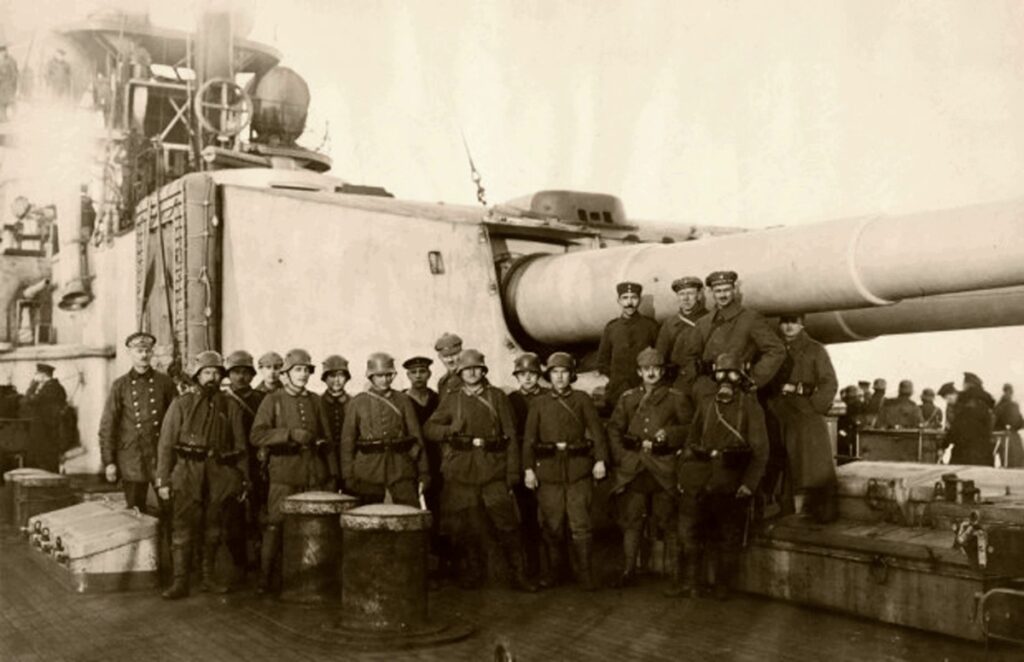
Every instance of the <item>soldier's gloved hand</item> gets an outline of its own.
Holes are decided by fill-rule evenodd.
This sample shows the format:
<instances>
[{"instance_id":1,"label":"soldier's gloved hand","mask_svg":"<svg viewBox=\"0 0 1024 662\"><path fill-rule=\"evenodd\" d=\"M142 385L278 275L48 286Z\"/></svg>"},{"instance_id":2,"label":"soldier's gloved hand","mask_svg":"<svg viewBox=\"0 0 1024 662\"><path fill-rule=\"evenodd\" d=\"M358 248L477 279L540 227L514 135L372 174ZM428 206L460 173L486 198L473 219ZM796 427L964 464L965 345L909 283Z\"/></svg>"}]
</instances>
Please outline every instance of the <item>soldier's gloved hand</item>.
<instances>
[{"instance_id":1,"label":"soldier's gloved hand","mask_svg":"<svg viewBox=\"0 0 1024 662\"><path fill-rule=\"evenodd\" d=\"M289 436L290 440L296 443L304 445L313 440L314 436L310 431L303 428L295 428L290 430Z\"/></svg>"},{"instance_id":2,"label":"soldier's gloved hand","mask_svg":"<svg viewBox=\"0 0 1024 662\"><path fill-rule=\"evenodd\" d=\"M606 467L604 461L597 461L594 465L592 470L592 474L594 479L600 481L606 477Z\"/></svg>"},{"instance_id":3,"label":"soldier's gloved hand","mask_svg":"<svg viewBox=\"0 0 1024 662\"><path fill-rule=\"evenodd\" d=\"M642 445L642 449L645 451L651 451L653 448L653 442L650 440L643 440Z\"/></svg>"},{"instance_id":4,"label":"soldier's gloved hand","mask_svg":"<svg viewBox=\"0 0 1024 662\"><path fill-rule=\"evenodd\" d=\"M168 501L171 497L171 490L170 486L162 486L157 488L157 492L158 496L161 500Z\"/></svg>"},{"instance_id":5,"label":"soldier's gloved hand","mask_svg":"<svg viewBox=\"0 0 1024 662\"><path fill-rule=\"evenodd\" d=\"M111 463L105 466L105 479L110 483L115 483L118 478L118 473L116 464Z\"/></svg>"},{"instance_id":6,"label":"soldier's gloved hand","mask_svg":"<svg viewBox=\"0 0 1024 662\"><path fill-rule=\"evenodd\" d=\"M537 489L539 483L535 473L532 469L526 469L524 477L524 484L528 489L533 490Z\"/></svg>"},{"instance_id":7,"label":"soldier's gloved hand","mask_svg":"<svg viewBox=\"0 0 1024 662\"><path fill-rule=\"evenodd\" d=\"M744 498L752 496L752 492L745 485L741 485L737 490L736 494L736 498Z\"/></svg>"}]
</instances>

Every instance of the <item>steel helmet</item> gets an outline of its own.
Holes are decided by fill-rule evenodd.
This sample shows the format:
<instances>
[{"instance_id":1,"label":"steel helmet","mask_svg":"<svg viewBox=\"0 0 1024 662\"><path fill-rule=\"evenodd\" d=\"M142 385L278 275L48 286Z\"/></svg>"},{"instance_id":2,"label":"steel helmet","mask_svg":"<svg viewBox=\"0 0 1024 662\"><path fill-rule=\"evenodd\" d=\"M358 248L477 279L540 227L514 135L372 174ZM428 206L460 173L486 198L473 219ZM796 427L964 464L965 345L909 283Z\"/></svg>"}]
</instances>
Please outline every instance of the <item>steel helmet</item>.
<instances>
[{"instance_id":1,"label":"steel helmet","mask_svg":"<svg viewBox=\"0 0 1024 662\"><path fill-rule=\"evenodd\" d=\"M549 373L554 368L565 368L569 370L571 375L570 382L575 382L577 378L576 373L576 366L575 359L569 354L565 352L554 352L548 359L544 371L544 376L550 380Z\"/></svg>"},{"instance_id":2,"label":"steel helmet","mask_svg":"<svg viewBox=\"0 0 1024 662\"><path fill-rule=\"evenodd\" d=\"M288 372L292 367L304 365L309 367L311 374L315 369L310 355L305 349L292 349L286 353L283 363L282 372Z\"/></svg>"},{"instance_id":3,"label":"steel helmet","mask_svg":"<svg viewBox=\"0 0 1024 662\"><path fill-rule=\"evenodd\" d=\"M483 354L477 350L473 349L466 349L459 354L456 371L460 373L466 369L474 367L479 367L483 369L486 375L487 369L485 362L485 358Z\"/></svg>"},{"instance_id":4,"label":"steel helmet","mask_svg":"<svg viewBox=\"0 0 1024 662\"><path fill-rule=\"evenodd\" d=\"M252 355L244 350L237 350L226 357L224 366L227 371L237 368L246 368L255 373L255 369Z\"/></svg>"},{"instance_id":5,"label":"steel helmet","mask_svg":"<svg viewBox=\"0 0 1024 662\"><path fill-rule=\"evenodd\" d=\"M259 368L268 367L279 366L283 365L283 358L278 354L276 352L270 351L260 357L257 364Z\"/></svg>"},{"instance_id":6,"label":"steel helmet","mask_svg":"<svg viewBox=\"0 0 1024 662\"><path fill-rule=\"evenodd\" d=\"M371 377L379 375L390 374L395 374L394 358L386 353L378 352L370 355L367 360L367 377Z\"/></svg>"},{"instance_id":7,"label":"steel helmet","mask_svg":"<svg viewBox=\"0 0 1024 662\"><path fill-rule=\"evenodd\" d=\"M517 357L514 363L514 369L513 374L517 374L521 372L533 372L540 375L542 371L540 360L538 355L529 351Z\"/></svg>"},{"instance_id":8,"label":"steel helmet","mask_svg":"<svg viewBox=\"0 0 1024 662\"><path fill-rule=\"evenodd\" d=\"M199 353L194 359L189 375L194 380L203 368L213 367L218 369L222 376L224 372L224 360L218 352L212 350L208 350Z\"/></svg>"},{"instance_id":9,"label":"steel helmet","mask_svg":"<svg viewBox=\"0 0 1024 662\"><path fill-rule=\"evenodd\" d=\"M340 371L344 373L347 378L351 379L351 374L349 370L349 361L340 355L330 355L323 360L322 367L322 372L321 379L325 381L331 373Z\"/></svg>"}]
</instances>

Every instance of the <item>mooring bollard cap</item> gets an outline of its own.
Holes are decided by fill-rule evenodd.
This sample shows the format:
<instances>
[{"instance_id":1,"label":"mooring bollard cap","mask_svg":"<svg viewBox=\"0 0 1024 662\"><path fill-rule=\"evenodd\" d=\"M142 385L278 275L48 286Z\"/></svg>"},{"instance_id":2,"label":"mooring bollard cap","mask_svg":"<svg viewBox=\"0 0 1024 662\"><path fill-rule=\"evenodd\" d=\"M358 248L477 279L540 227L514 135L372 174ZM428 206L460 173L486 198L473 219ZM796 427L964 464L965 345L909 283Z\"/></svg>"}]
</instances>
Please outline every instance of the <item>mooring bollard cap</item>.
<instances>
[{"instance_id":1,"label":"mooring bollard cap","mask_svg":"<svg viewBox=\"0 0 1024 662\"><path fill-rule=\"evenodd\" d=\"M341 526L343 530L378 531L417 531L430 529L431 513L427 511L408 506L396 504L371 504L349 510L341 515Z\"/></svg>"},{"instance_id":2,"label":"mooring bollard cap","mask_svg":"<svg viewBox=\"0 0 1024 662\"><path fill-rule=\"evenodd\" d=\"M63 475L44 472L39 474L29 474L14 477L13 482L23 486L34 487L59 486L65 486L70 485L69 477Z\"/></svg>"},{"instance_id":3,"label":"mooring bollard cap","mask_svg":"<svg viewBox=\"0 0 1024 662\"><path fill-rule=\"evenodd\" d=\"M3 473L4 482L10 482L16 478L23 476L36 475L41 475L49 473L44 470L35 468L15 468L7 471Z\"/></svg>"},{"instance_id":4,"label":"mooring bollard cap","mask_svg":"<svg viewBox=\"0 0 1024 662\"><path fill-rule=\"evenodd\" d=\"M358 499L353 496L324 491L310 491L288 496L281 507L282 513L287 514L318 515L330 515L344 513L357 505Z\"/></svg>"}]
</instances>

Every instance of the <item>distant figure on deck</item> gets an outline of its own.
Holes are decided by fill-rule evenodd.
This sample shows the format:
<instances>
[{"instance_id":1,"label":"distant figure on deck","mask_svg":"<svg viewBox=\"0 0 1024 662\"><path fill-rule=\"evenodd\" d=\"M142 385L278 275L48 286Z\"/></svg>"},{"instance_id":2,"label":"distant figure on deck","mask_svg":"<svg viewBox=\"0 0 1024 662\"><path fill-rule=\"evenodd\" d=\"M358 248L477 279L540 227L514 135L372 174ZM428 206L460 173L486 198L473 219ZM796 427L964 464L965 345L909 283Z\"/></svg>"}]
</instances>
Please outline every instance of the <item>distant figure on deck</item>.
<instances>
[{"instance_id":1,"label":"distant figure on deck","mask_svg":"<svg viewBox=\"0 0 1024 662\"><path fill-rule=\"evenodd\" d=\"M921 403L920 408L924 429L939 430L943 429L943 413L941 409L934 404L935 392L932 388L925 388L921 394Z\"/></svg>"},{"instance_id":2,"label":"distant figure on deck","mask_svg":"<svg viewBox=\"0 0 1024 662\"><path fill-rule=\"evenodd\" d=\"M887 387L886 379L876 378L872 385L872 391L866 402L865 408L866 422L869 427L878 427L877 423L883 404L886 399L885 394Z\"/></svg>"},{"instance_id":3,"label":"distant figure on deck","mask_svg":"<svg viewBox=\"0 0 1024 662\"><path fill-rule=\"evenodd\" d=\"M0 45L0 122L8 121L11 117L11 109L15 103L18 87L19 75L17 63L9 53L5 45Z\"/></svg>"},{"instance_id":4,"label":"distant figure on deck","mask_svg":"<svg viewBox=\"0 0 1024 662\"><path fill-rule=\"evenodd\" d=\"M946 440L953 445L950 463L986 466L992 466L994 462L993 454L992 433L994 418L992 410L995 403L991 395L984 390L981 379L973 373L965 372L964 377L963 389L958 396L955 409L956 414L951 424Z\"/></svg>"},{"instance_id":5,"label":"distant figure on deck","mask_svg":"<svg viewBox=\"0 0 1024 662\"><path fill-rule=\"evenodd\" d=\"M616 288L618 304L621 310L620 316L608 322L601 337L597 359L598 371L609 378L605 393L605 409L609 411L615 406L623 392L640 384L641 380L636 371L636 358L643 349L655 346L658 334L658 322L638 312L643 290L639 283L625 281L617 284Z\"/></svg>"},{"instance_id":6,"label":"distant figure on deck","mask_svg":"<svg viewBox=\"0 0 1024 662\"><path fill-rule=\"evenodd\" d=\"M847 411L838 418L837 425L837 456L852 457L856 454L856 439L860 426L864 408L863 393L857 385L852 385L843 389L841 397Z\"/></svg>"},{"instance_id":7,"label":"distant figure on deck","mask_svg":"<svg viewBox=\"0 0 1024 662\"><path fill-rule=\"evenodd\" d=\"M946 406L945 411L945 422L944 429L948 430L951 426L954 418L957 399L959 393L952 382L946 382L939 388L938 395L943 398Z\"/></svg>"},{"instance_id":8,"label":"distant figure on deck","mask_svg":"<svg viewBox=\"0 0 1024 662\"><path fill-rule=\"evenodd\" d=\"M45 70L45 79L48 90L53 97L60 99L68 99L71 97L72 83L71 66L65 57L65 51L59 48L47 63Z\"/></svg>"},{"instance_id":9,"label":"distant figure on deck","mask_svg":"<svg viewBox=\"0 0 1024 662\"><path fill-rule=\"evenodd\" d=\"M1019 405L1014 399L1014 390L1012 385L1008 383L1003 385L1003 394L994 409L994 428L996 432L1007 432L1006 447L1002 445L997 449L1005 467L1019 467L1024 466L1024 450L1019 433L1024 423Z\"/></svg>"},{"instance_id":10,"label":"distant figure on deck","mask_svg":"<svg viewBox=\"0 0 1024 662\"><path fill-rule=\"evenodd\" d=\"M902 380L899 384L897 397L893 399L888 399L883 402L875 427L881 429L918 429L922 427L924 422L920 408L912 399L914 388L913 383L909 380Z\"/></svg>"},{"instance_id":11,"label":"distant figure on deck","mask_svg":"<svg viewBox=\"0 0 1024 662\"><path fill-rule=\"evenodd\" d=\"M28 466L37 467L55 473L59 471L60 457L65 448L62 433L61 417L67 404L67 393L58 380L53 377L55 369L51 364L38 363L36 374L27 390L22 403L25 418L31 418L31 442L28 455Z\"/></svg>"}]
</instances>

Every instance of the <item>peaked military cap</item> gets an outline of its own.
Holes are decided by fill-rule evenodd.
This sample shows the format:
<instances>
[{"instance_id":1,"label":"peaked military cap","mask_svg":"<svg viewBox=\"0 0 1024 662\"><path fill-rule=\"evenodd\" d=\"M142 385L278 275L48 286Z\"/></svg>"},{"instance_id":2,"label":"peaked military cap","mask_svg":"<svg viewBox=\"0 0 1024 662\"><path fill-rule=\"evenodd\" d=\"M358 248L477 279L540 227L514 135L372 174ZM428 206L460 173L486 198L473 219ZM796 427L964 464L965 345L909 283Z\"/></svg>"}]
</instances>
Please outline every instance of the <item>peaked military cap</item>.
<instances>
[{"instance_id":1,"label":"peaked military cap","mask_svg":"<svg viewBox=\"0 0 1024 662\"><path fill-rule=\"evenodd\" d=\"M683 289L691 288L699 291L703 289L703 283L698 277L690 276L679 278L673 281L671 287L672 291L677 293Z\"/></svg>"},{"instance_id":2,"label":"peaked military cap","mask_svg":"<svg viewBox=\"0 0 1024 662\"><path fill-rule=\"evenodd\" d=\"M149 333L141 331L137 331L126 337L125 344L126 347L134 347L136 346L152 348L156 343L156 337Z\"/></svg>"},{"instance_id":3,"label":"peaked military cap","mask_svg":"<svg viewBox=\"0 0 1024 662\"><path fill-rule=\"evenodd\" d=\"M458 335L446 332L436 342L434 348L441 356L449 356L461 352L463 341Z\"/></svg>"},{"instance_id":4,"label":"peaked military cap","mask_svg":"<svg viewBox=\"0 0 1024 662\"><path fill-rule=\"evenodd\" d=\"M940 387L937 394L945 399L948 395L958 393L953 382L946 382Z\"/></svg>"},{"instance_id":5,"label":"peaked military cap","mask_svg":"<svg viewBox=\"0 0 1024 662\"><path fill-rule=\"evenodd\" d=\"M540 375L542 371L540 360L538 355L532 352L528 352L521 355L515 359L513 375L523 372L532 372Z\"/></svg>"},{"instance_id":6,"label":"peaked military cap","mask_svg":"<svg viewBox=\"0 0 1024 662\"><path fill-rule=\"evenodd\" d=\"M276 352L270 351L261 356L256 364L261 368L264 367L283 366L284 359L278 354Z\"/></svg>"},{"instance_id":7,"label":"peaked military cap","mask_svg":"<svg viewBox=\"0 0 1024 662\"><path fill-rule=\"evenodd\" d=\"M705 282L707 286L712 287L721 284L735 284L738 279L738 276L736 272L727 270L722 270L718 271L714 271L708 275Z\"/></svg>"},{"instance_id":8,"label":"peaked military cap","mask_svg":"<svg viewBox=\"0 0 1024 662\"><path fill-rule=\"evenodd\" d=\"M349 370L349 361L340 355L330 355L323 360L321 371L321 378L324 382L330 374L334 372L343 372L347 378L351 378L351 374Z\"/></svg>"},{"instance_id":9,"label":"peaked military cap","mask_svg":"<svg viewBox=\"0 0 1024 662\"><path fill-rule=\"evenodd\" d=\"M641 296L643 288L641 284L629 281L624 281L617 284L616 287L617 294L620 295L627 293L633 293Z\"/></svg>"},{"instance_id":10,"label":"peaked military cap","mask_svg":"<svg viewBox=\"0 0 1024 662\"><path fill-rule=\"evenodd\" d=\"M974 373L970 372L964 372L964 380L965 384L973 385L979 388L983 388L983 383L980 377Z\"/></svg>"},{"instance_id":11,"label":"peaked military cap","mask_svg":"<svg viewBox=\"0 0 1024 662\"><path fill-rule=\"evenodd\" d=\"M638 353L637 360L638 367L657 367L664 366L664 356L654 348L648 347Z\"/></svg>"},{"instance_id":12,"label":"peaked military cap","mask_svg":"<svg viewBox=\"0 0 1024 662\"><path fill-rule=\"evenodd\" d=\"M52 377L55 370L54 366L44 363L37 363L36 366L37 372L40 372Z\"/></svg>"},{"instance_id":13,"label":"peaked military cap","mask_svg":"<svg viewBox=\"0 0 1024 662\"><path fill-rule=\"evenodd\" d=\"M420 367L428 367L433 364L433 360L427 357L421 356L415 356L406 360L402 363L402 367L407 370L409 370Z\"/></svg>"}]
</instances>

